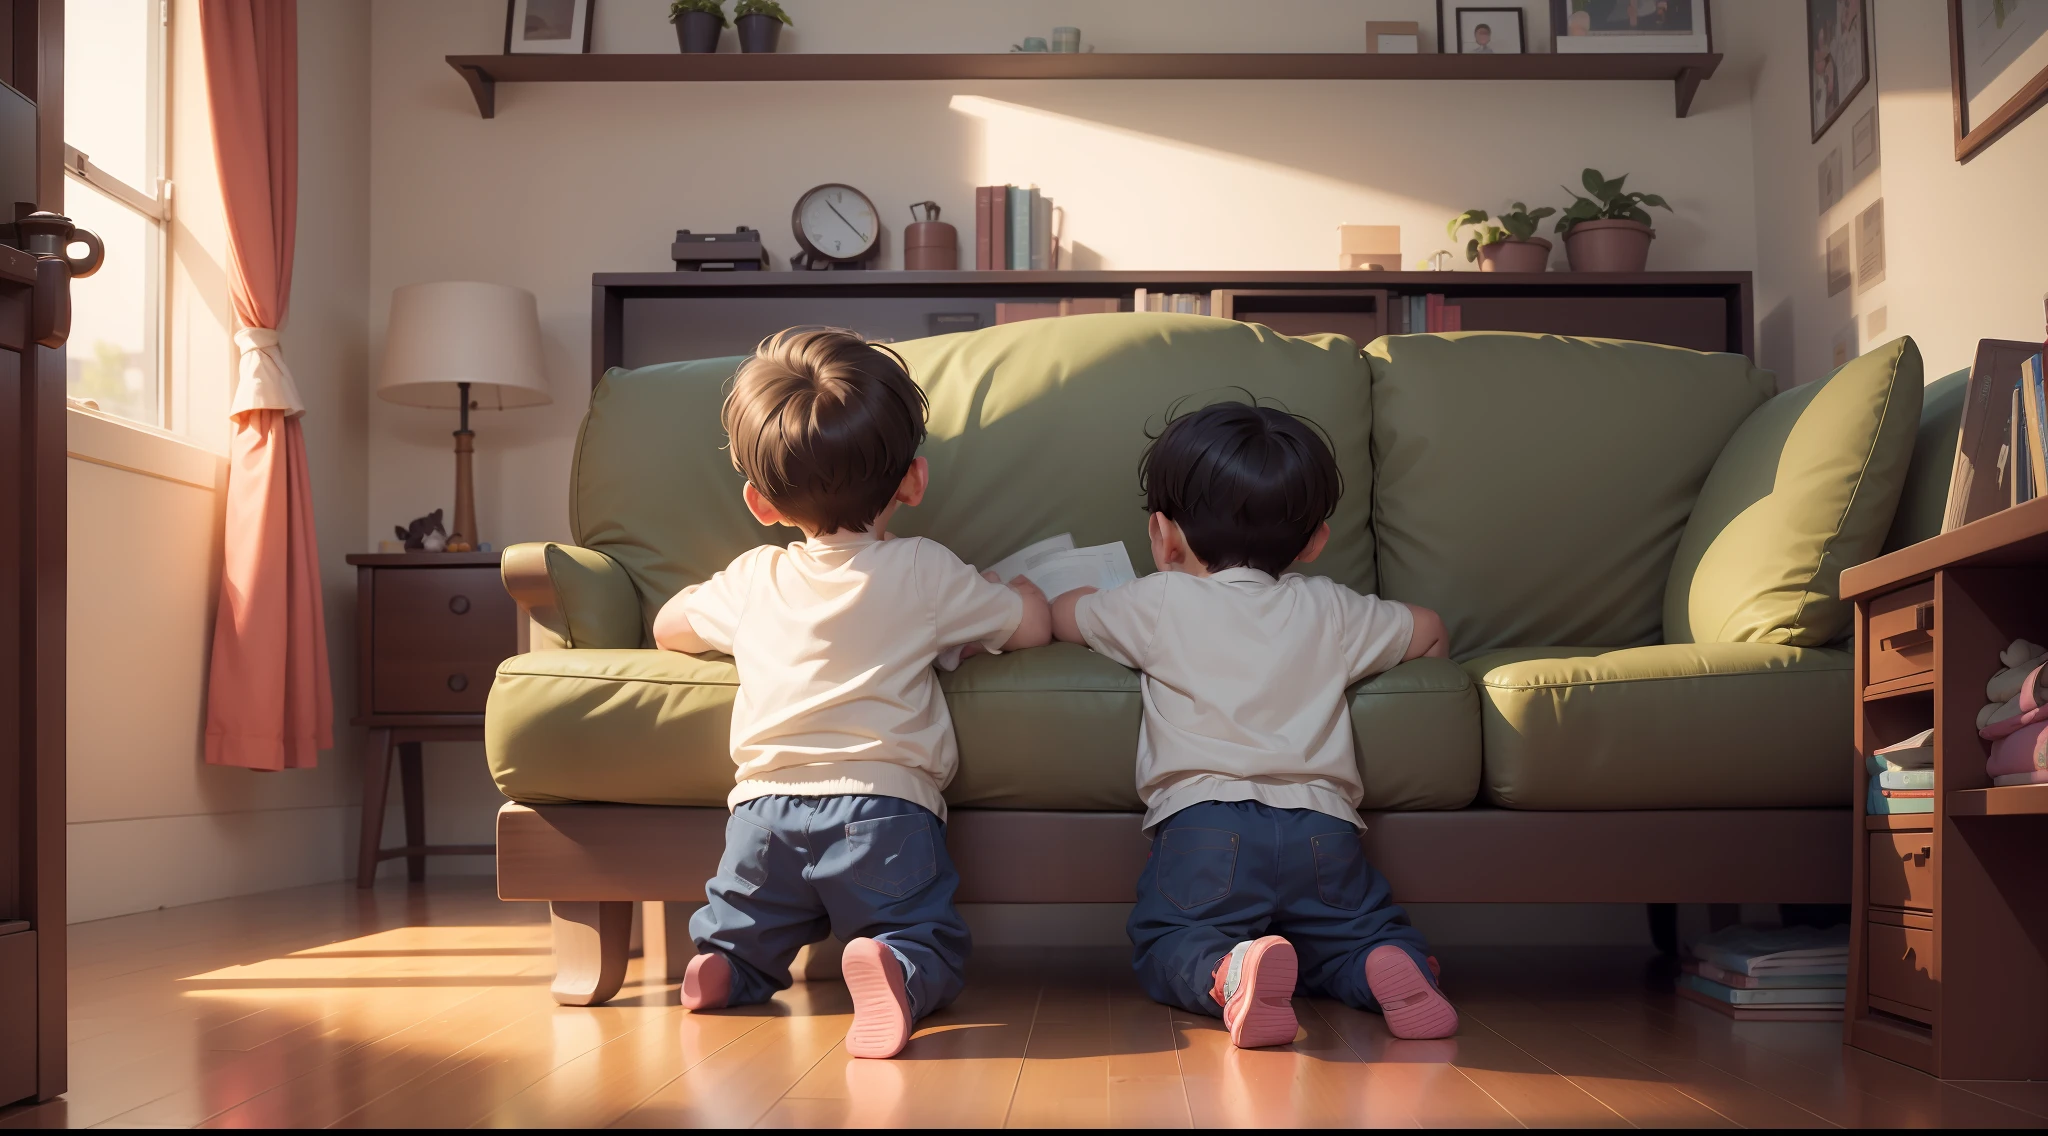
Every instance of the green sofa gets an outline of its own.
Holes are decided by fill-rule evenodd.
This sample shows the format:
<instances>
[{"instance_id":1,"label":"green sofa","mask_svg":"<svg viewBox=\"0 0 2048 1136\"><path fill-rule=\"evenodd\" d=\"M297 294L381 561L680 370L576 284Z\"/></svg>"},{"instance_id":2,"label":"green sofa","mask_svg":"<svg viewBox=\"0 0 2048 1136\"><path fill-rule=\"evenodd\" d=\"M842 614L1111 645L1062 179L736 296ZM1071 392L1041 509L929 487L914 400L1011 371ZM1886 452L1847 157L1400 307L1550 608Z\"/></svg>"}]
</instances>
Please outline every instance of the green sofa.
<instances>
[{"instance_id":1,"label":"green sofa","mask_svg":"<svg viewBox=\"0 0 2048 1136\"><path fill-rule=\"evenodd\" d=\"M1062 531L1084 544L1121 540L1149 570L1137 460L1171 408L1250 393L1312 418L1327 432L1346 479L1327 552L1306 569L1444 614L1455 658L1414 660L1359 684L1350 696L1371 849L1404 900L1789 901L1845 900L1851 763L1849 613L1833 592L1840 569L1933 531L1954 445L1955 397L1925 400L1917 352L1901 339L1785 396L1746 358L1637 343L1491 333L1383 337L1363 349L1339 336L1288 338L1259 325L1188 316L1114 313L1040 320L896 345L929 395L931 490L893 529L939 539L976 564ZM696 900L715 861L733 769L726 742L736 678L731 660L652 651L648 624L664 601L757 543L790 539L753 521L723 448L717 407L737 359L611 370L594 389L573 465L570 510L576 544L518 544L504 553L506 586L534 620L535 649L502 663L488 701L487 753L507 805L500 817L500 894L555 902L563 1001L602 1001L630 902ZM1132 771L1140 708L1136 674L1071 644L971 660L942 680L959 737L960 773L946 791L964 901L1126 901L1144 852ZM650 908L647 934L675 954L674 927Z\"/></svg>"}]
</instances>

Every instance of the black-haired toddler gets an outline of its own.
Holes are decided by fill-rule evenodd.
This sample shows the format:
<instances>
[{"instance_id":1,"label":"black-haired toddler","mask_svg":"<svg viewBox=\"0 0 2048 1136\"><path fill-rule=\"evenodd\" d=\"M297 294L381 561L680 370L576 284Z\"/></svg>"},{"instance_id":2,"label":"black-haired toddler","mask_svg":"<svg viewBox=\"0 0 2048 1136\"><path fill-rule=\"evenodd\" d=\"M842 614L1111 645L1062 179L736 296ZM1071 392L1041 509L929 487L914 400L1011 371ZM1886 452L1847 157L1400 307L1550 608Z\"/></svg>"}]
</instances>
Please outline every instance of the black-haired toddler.
<instances>
[{"instance_id":1,"label":"black-haired toddler","mask_svg":"<svg viewBox=\"0 0 2048 1136\"><path fill-rule=\"evenodd\" d=\"M1358 804L1363 798L1345 692L1355 681L1409 659L1449 654L1444 624L1434 611L1364 595L1327 578L1285 572L1291 563L1313 561L1324 549L1343 480L1328 446L1310 422L1270 407L1222 402L1173 419L1150 447L1141 466L1156 573L1105 593L1081 588L1053 601L1054 634L1144 672L1137 775L1153 845L1129 924L1139 981L1159 1001L1225 1019L1235 1045L1250 1047L1290 1043L1298 1030L1291 1000L1297 989L1384 1014L1391 1033L1406 1039L1454 1035L1459 1017L1437 987L1426 944L1362 853Z\"/></svg>"}]
</instances>

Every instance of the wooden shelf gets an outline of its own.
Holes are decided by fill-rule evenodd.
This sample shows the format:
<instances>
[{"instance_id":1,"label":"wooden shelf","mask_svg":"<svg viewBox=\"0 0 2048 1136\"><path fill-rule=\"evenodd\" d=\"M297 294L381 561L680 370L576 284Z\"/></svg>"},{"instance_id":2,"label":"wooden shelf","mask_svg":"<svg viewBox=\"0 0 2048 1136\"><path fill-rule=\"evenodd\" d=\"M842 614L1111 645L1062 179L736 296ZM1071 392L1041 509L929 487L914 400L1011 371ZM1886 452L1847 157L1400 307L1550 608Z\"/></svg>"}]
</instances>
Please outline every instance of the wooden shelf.
<instances>
[{"instance_id":1,"label":"wooden shelf","mask_svg":"<svg viewBox=\"0 0 2048 1136\"><path fill-rule=\"evenodd\" d=\"M1956 816L2048 815L2048 783L1950 791L1947 795L1947 815Z\"/></svg>"},{"instance_id":2,"label":"wooden shelf","mask_svg":"<svg viewBox=\"0 0 2048 1136\"><path fill-rule=\"evenodd\" d=\"M1910 694L1933 692L1935 684L1932 671L1882 683L1873 684L1865 688L1863 697L1866 701L1877 700Z\"/></svg>"},{"instance_id":3,"label":"wooden shelf","mask_svg":"<svg viewBox=\"0 0 2048 1136\"><path fill-rule=\"evenodd\" d=\"M1057 53L989 54L710 54L450 55L445 59L469 84L482 118L494 118L496 84L538 82L735 82L1058 80L1191 80L1672 81L1677 118L1686 117L1700 82L1715 73L1721 54L1647 54L1395 55L1352 53Z\"/></svg>"}]
</instances>

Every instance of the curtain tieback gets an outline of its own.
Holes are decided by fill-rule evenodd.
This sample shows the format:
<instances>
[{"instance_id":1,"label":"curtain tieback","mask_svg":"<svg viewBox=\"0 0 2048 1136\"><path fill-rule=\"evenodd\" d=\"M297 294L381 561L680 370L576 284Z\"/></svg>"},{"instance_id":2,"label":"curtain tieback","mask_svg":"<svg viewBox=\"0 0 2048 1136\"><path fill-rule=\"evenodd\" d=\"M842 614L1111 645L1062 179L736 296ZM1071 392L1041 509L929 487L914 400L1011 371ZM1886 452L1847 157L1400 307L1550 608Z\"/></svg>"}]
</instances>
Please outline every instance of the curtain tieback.
<instances>
[{"instance_id":1,"label":"curtain tieback","mask_svg":"<svg viewBox=\"0 0 2048 1136\"><path fill-rule=\"evenodd\" d=\"M229 413L231 419L252 410L276 409L285 411L288 418L303 414L305 409L291 374L283 359L277 330L257 327L245 327L236 331L233 338L240 351L239 379Z\"/></svg>"}]
</instances>

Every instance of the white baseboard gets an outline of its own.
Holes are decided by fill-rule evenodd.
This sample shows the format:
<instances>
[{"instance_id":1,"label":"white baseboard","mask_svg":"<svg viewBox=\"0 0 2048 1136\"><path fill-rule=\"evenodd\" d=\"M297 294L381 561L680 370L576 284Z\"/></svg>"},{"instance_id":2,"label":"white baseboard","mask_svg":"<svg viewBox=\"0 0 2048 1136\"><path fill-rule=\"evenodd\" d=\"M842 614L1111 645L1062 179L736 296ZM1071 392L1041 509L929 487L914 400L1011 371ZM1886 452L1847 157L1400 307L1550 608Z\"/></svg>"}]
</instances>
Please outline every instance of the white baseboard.
<instances>
[{"instance_id":1,"label":"white baseboard","mask_svg":"<svg viewBox=\"0 0 2048 1136\"><path fill-rule=\"evenodd\" d=\"M68 880L68 922L79 922L338 879L352 872L358 810L351 805L71 823L67 828Z\"/></svg>"}]
</instances>

